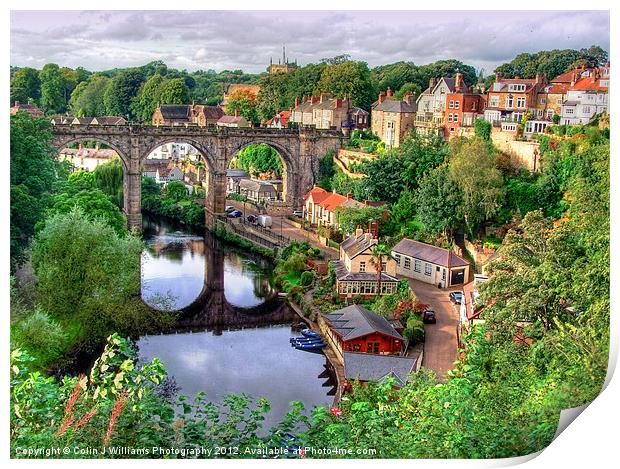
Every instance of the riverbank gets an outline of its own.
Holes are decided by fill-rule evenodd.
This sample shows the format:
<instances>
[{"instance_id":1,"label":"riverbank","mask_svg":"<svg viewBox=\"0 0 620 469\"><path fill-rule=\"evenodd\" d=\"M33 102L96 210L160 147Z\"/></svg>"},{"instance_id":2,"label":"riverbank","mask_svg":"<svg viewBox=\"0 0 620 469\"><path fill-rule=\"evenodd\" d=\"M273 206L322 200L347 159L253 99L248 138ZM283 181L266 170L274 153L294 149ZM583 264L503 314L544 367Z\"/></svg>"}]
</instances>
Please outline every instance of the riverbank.
<instances>
[{"instance_id":1,"label":"riverbank","mask_svg":"<svg viewBox=\"0 0 620 469\"><path fill-rule=\"evenodd\" d=\"M341 395L345 379L344 371L344 367L338 360L335 353L328 344L324 350L323 348L323 353L330 364L336 378L337 388L333 403L335 405L339 402L342 396ZM301 319L307 323L313 331L320 333L320 331L317 323L305 315L301 307L294 302L288 299L288 303L291 308Z\"/></svg>"}]
</instances>

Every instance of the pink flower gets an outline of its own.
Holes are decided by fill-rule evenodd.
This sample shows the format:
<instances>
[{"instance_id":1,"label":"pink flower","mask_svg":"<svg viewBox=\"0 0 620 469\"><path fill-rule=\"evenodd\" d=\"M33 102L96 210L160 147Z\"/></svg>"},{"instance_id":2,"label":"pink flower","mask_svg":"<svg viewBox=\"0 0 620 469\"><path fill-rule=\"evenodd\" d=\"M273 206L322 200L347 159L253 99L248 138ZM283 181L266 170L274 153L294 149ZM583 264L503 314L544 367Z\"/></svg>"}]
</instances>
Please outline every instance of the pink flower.
<instances>
[{"instance_id":1,"label":"pink flower","mask_svg":"<svg viewBox=\"0 0 620 469\"><path fill-rule=\"evenodd\" d=\"M329 410L333 413L332 414L338 417L340 417L342 414L342 410L336 407L333 407Z\"/></svg>"}]
</instances>

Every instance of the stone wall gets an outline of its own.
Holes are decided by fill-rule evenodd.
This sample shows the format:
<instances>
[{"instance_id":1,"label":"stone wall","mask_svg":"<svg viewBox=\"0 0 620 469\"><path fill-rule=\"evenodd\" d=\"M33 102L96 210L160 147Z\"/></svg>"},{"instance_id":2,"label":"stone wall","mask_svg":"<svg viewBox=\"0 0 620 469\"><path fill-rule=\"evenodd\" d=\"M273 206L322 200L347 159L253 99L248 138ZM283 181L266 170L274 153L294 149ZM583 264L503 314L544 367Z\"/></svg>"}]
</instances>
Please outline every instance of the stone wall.
<instances>
[{"instance_id":1,"label":"stone wall","mask_svg":"<svg viewBox=\"0 0 620 469\"><path fill-rule=\"evenodd\" d=\"M365 177L366 175L362 173L357 173L350 170L352 165L362 163L366 159L372 160L377 158L377 155L360 151L340 149L334 158L335 164L349 177L357 179Z\"/></svg>"},{"instance_id":2,"label":"stone wall","mask_svg":"<svg viewBox=\"0 0 620 469\"><path fill-rule=\"evenodd\" d=\"M514 140L514 134L507 132L502 132L498 129L494 128L491 135L492 141L497 148L510 156L511 164L515 169L519 169L524 168L532 172L540 170L539 151L539 142L521 141Z\"/></svg>"}]
</instances>

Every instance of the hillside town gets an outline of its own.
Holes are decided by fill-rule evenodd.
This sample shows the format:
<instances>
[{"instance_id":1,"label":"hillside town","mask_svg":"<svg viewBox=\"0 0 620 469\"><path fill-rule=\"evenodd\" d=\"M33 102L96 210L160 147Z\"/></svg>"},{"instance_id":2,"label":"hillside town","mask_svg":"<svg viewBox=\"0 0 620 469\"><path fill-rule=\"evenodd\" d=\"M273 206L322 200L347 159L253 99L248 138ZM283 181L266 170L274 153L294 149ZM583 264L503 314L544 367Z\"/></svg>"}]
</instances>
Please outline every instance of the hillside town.
<instances>
[{"instance_id":1,"label":"hillside town","mask_svg":"<svg viewBox=\"0 0 620 469\"><path fill-rule=\"evenodd\" d=\"M416 413L415 422L442 421L444 433L450 425L471 425L470 435L482 425L468 411L515 433L515 446L506 451L456 450L446 457L501 457L542 448L554 434L528 414L537 393L550 401L548 415L594 396L604 374L602 361L609 307L609 218L610 60L601 47L528 54L539 65L526 68L521 55L488 73L451 58L424 65L402 62L374 67L345 55L306 64L289 57L283 45L281 59L270 58L263 73L174 71L159 61L139 67L94 73L47 63L42 70L11 66L11 331L14 386L27 382L37 396L53 392L23 367L65 377L48 399L65 399L52 418L55 439L124 444L133 430L150 442L201 446L206 431L224 447L230 443L283 449L299 458L301 445L322 445L336 437L331 428L347 423L339 444L357 445L351 435L367 423L385 436L406 425L412 457L442 457L443 444L427 452L415 435L418 429L393 419ZM255 391L270 398L275 413L270 436L243 433L264 417L245 394ZM234 439L220 423L205 423L216 410L249 421ZM37 405L16 390L12 402L12 425ZM301 429L303 412L284 413L292 401L303 401L315 414L307 432ZM15 428L11 446L21 445L42 430ZM398 457L380 441L361 438L382 457ZM491 408L494 393L520 410ZM108 431L79 432L91 420ZM485 444L494 440L492 428L484 427ZM289 426L274 427L280 419L297 419ZM61 76L67 88L50 92ZM402 450L398 435L384 437ZM131 400L136 417L122 410ZM30 176L36 171L45 182L35 184ZM161 427L151 436L155 413ZM129 432L131 417L141 423Z\"/></svg>"}]
</instances>

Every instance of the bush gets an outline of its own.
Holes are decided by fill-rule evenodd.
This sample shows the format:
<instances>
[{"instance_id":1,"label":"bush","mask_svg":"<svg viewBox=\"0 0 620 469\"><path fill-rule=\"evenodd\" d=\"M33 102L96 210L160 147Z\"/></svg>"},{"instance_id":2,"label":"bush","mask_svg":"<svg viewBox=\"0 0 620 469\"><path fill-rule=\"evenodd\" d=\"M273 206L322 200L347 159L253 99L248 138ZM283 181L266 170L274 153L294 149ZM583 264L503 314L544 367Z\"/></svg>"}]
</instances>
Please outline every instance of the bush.
<instances>
[{"instance_id":1,"label":"bush","mask_svg":"<svg viewBox=\"0 0 620 469\"><path fill-rule=\"evenodd\" d=\"M61 325L57 322L51 319L49 315L38 305L33 312L15 326L14 333L14 340L18 347L26 349L33 355L37 357L39 364L43 365L52 361L57 358L63 352L63 346L66 336Z\"/></svg>"},{"instance_id":2,"label":"bush","mask_svg":"<svg viewBox=\"0 0 620 469\"><path fill-rule=\"evenodd\" d=\"M314 271L305 271L301 274L300 283L302 287L306 287L310 286L313 282L315 277L315 275Z\"/></svg>"},{"instance_id":3,"label":"bush","mask_svg":"<svg viewBox=\"0 0 620 469\"><path fill-rule=\"evenodd\" d=\"M411 315L407 321L406 327L404 331L404 336L410 341L410 345L414 345L424 340L424 324L422 320L419 316L415 315Z\"/></svg>"}]
</instances>

